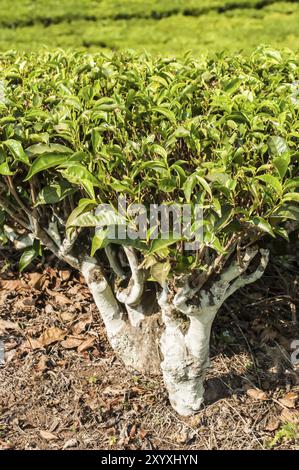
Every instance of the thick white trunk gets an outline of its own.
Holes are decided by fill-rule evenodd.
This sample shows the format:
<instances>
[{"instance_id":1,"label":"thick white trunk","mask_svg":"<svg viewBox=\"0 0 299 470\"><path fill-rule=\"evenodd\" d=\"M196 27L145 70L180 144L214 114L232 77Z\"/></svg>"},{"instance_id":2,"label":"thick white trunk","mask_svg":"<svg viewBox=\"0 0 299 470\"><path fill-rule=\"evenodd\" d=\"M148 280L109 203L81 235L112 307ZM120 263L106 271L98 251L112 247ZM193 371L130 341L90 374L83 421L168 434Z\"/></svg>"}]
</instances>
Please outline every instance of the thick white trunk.
<instances>
[{"instance_id":1,"label":"thick white trunk","mask_svg":"<svg viewBox=\"0 0 299 470\"><path fill-rule=\"evenodd\" d=\"M211 328L217 309L207 307L199 313L198 317L190 316L190 323L186 334L182 333L180 322L174 320L170 320L164 309L163 316L165 323L165 330L162 335L160 344L163 357L161 367L165 384L168 391L170 403L177 412L183 416L188 416L193 414L200 409L204 399L204 382L206 370L209 366L209 347Z\"/></svg>"},{"instance_id":2,"label":"thick white trunk","mask_svg":"<svg viewBox=\"0 0 299 470\"><path fill-rule=\"evenodd\" d=\"M128 315L130 323L132 326L138 328L144 320L145 318L142 305L138 305L137 307L132 307L128 305L126 305L126 308Z\"/></svg>"},{"instance_id":3,"label":"thick white trunk","mask_svg":"<svg viewBox=\"0 0 299 470\"><path fill-rule=\"evenodd\" d=\"M212 324L217 312L224 301L238 289L260 278L268 262L269 255L267 251L260 249L261 261L257 269L253 273L246 275L245 272L250 262L256 255L258 251L249 251L245 253L242 267L234 261L222 274L219 280L213 283L209 290L202 290L190 287L186 278L171 302L168 298L168 290L166 285L159 298L165 329L161 337L160 345L163 358L161 365L165 384L169 394L169 399L173 407L180 415L187 416L191 415L200 409L204 399L204 382L206 371L209 366L209 347ZM189 318L189 326L187 332L183 332L182 323L176 318L176 312L181 312Z\"/></svg>"},{"instance_id":4,"label":"thick white trunk","mask_svg":"<svg viewBox=\"0 0 299 470\"><path fill-rule=\"evenodd\" d=\"M125 325L123 315L110 287L108 283L100 271L98 270L96 262L92 258L87 258L82 264L81 270L83 275L92 294L95 302L102 316L106 329L107 334L112 347L116 347L117 336Z\"/></svg>"},{"instance_id":5,"label":"thick white trunk","mask_svg":"<svg viewBox=\"0 0 299 470\"><path fill-rule=\"evenodd\" d=\"M223 302L239 288L257 280L263 273L268 261L268 253L264 250L260 250L261 261L255 272L245 274L251 261L256 255L258 251L247 251L241 267L235 260L207 290L189 286L188 277L182 278L173 298L169 293L166 284L158 299L165 328L160 338L159 312L148 315L147 306L144 311L143 301L147 298L143 294L143 274L138 273L137 259L130 251L127 255L133 275L131 284L128 289L118 293L118 300L123 300L123 309L116 299L111 288L94 259L88 258L82 264L82 272L91 291L98 308L102 315L110 342L127 367L148 374L158 374L161 367L172 407L181 415L186 416L193 414L200 409L204 398L204 380L206 371L209 366L209 345L212 324L216 314ZM178 311L190 320L186 333L178 316ZM159 343L163 359L160 365Z\"/></svg>"},{"instance_id":6,"label":"thick white trunk","mask_svg":"<svg viewBox=\"0 0 299 470\"><path fill-rule=\"evenodd\" d=\"M157 314L147 318L143 314L141 306L133 308L125 305L123 310L117 301L109 284L103 275L95 260L91 258L86 258L81 265L81 270L104 322L110 344L128 369L136 370L143 373L158 375L160 368L159 341L159 326L157 320Z\"/></svg>"}]
</instances>

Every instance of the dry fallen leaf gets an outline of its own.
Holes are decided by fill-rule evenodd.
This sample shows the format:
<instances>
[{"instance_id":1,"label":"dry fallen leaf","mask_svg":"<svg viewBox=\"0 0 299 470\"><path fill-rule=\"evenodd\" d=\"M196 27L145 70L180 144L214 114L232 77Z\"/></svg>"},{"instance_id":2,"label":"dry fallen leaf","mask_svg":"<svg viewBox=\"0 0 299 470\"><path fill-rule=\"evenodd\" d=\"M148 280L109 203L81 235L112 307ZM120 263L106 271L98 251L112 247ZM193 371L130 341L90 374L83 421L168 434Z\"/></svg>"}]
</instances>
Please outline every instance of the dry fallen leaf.
<instances>
[{"instance_id":1,"label":"dry fallen leaf","mask_svg":"<svg viewBox=\"0 0 299 470\"><path fill-rule=\"evenodd\" d=\"M193 436L192 433L186 429L184 430L183 430L179 433L174 434L173 437L176 443L181 444L187 444Z\"/></svg>"},{"instance_id":2,"label":"dry fallen leaf","mask_svg":"<svg viewBox=\"0 0 299 470\"><path fill-rule=\"evenodd\" d=\"M26 298L22 300L22 306L24 309L24 305L26 307L32 307L36 306L36 299L32 297L28 298ZM15 304L15 310L16 308L17 301Z\"/></svg>"},{"instance_id":3,"label":"dry fallen leaf","mask_svg":"<svg viewBox=\"0 0 299 470\"><path fill-rule=\"evenodd\" d=\"M46 357L48 356L42 355L35 367L35 369L39 372L44 372L47 368L47 364L48 358Z\"/></svg>"},{"instance_id":4,"label":"dry fallen leaf","mask_svg":"<svg viewBox=\"0 0 299 470\"><path fill-rule=\"evenodd\" d=\"M6 352L4 357L5 361L6 364L12 361L15 357L17 353L17 350L15 349L11 349L10 351Z\"/></svg>"},{"instance_id":5,"label":"dry fallen leaf","mask_svg":"<svg viewBox=\"0 0 299 470\"><path fill-rule=\"evenodd\" d=\"M96 339L95 337L88 337L83 343L79 345L77 349L78 353L80 353L85 351L91 347L94 343Z\"/></svg>"},{"instance_id":6,"label":"dry fallen leaf","mask_svg":"<svg viewBox=\"0 0 299 470\"><path fill-rule=\"evenodd\" d=\"M36 299L32 298L18 298L14 303L14 307L15 311L31 311L33 307L34 307L36 303Z\"/></svg>"},{"instance_id":7,"label":"dry fallen leaf","mask_svg":"<svg viewBox=\"0 0 299 470\"><path fill-rule=\"evenodd\" d=\"M294 411L284 408L281 413L280 418L281 421L284 422L288 423L299 424L299 413L298 411Z\"/></svg>"},{"instance_id":8,"label":"dry fallen leaf","mask_svg":"<svg viewBox=\"0 0 299 470\"><path fill-rule=\"evenodd\" d=\"M13 449L13 444L9 442L6 442L2 440L0 440L0 448L1 452L3 450L8 450Z\"/></svg>"},{"instance_id":9,"label":"dry fallen leaf","mask_svg":"<svg viewBox=\"0 0 299 470\"><path fill-rule=\"evenodd\" d=\"M63 340L66 334L65 331L64 331L57 327L52 327L48 329L38 338L38 340L43 346L47 346L55 342Z\"/></svg>"},{"instance_id":10,"label":"dry fallen leaf","mask_svg":"<svg viewBox=\"0 0 299 470\"><path fill-rule=\"evenodd\" d=\"M30 273L28 274L29 280L29 285L31 285L34 289L41 290L42 290L44 284L47 278L47 274L45 273Z\"/></svg>"},{"instance_id":11,"label":"dry fallen leaf","mask_svg":"<svg viewBox=\"0 0 299 470\"><path fill-rule=\"evenodd\" d=\"M279 420L277 418L273 418L273 416L268 422L265 427L264 430L272 432L278 429L278 428L280 424Z\"/></svg>"},{"instance_id":12,"label":"dry fallen leaf","mask_svg":"<svg viewBox=\"0 0 299 470\"><path fill-rule=\"evenodd\" d=\"M18 330L19 328L17 324L8 320L0 319L0 334L2 334L6 332L8 330Z\"/></svg>"},{"instance_id":13,"label":"dry fallen leaf","mask_svg":"<svg viewBox=\"0 0 299 470\"><path fill-rule=\"evenodd\" d=\"M279 400L280 403L288 408L295 408L299 397L298 395L299 394L294 392L290 392L286 394L285 393L284 397Z\"/></svg>"},{"instance_id":14,"label":"dry fallen leaf","mask_svg":"<svg viewBox=\"0 0 299 470\"><path fill-rule=\"evenodd\" d=\"M82 286L79 284L75 284L75 285L71 287L68 291L68 294L73 295L77 295L80 290L82 290Z\"/></svg>"},{"instance_id":15,"label":"dry fallen leaf","mask_svg":"<svg viewBox=\"0 0 299 470\"><path fill-rule=\"evenodd\" d=\"M72 313L65 311L67 312L62 312L60 315L62 321L67 322L72 321L74 319L74 315Z\"/></svg>"},{"instance_id":16,"label":"dry fallen leaf","mask_svg":"<svg viewBox=\"0 0 299 470\"><path fill-rule=\"evenodd\" d=\"M269 327L266 327L261 333L260 337L262 342L265 343L270 342L268 341L273 341L277 336L277 332L273 329Z\"/></svg>"},{"instance_id":17,"label":"dry fallen leaf","mask_svg":"<svg viewBox=\"0 0 299 470\"><path fill-rule=\"evenodd\" d=\"M1 289L3 290L14 291L22 289L29 289L30 287L22 282L22 281L18 279L13 279L15 280L1 280L0 285Z\"/></svg>"},{"instance_id":18,"label":"dry fallen leaf","mask_svg":"<svg viewBox=\"0 0 299 470\"><path fill-rule=\"evenodd\" d=\"M74 302L65 295L60 292L48 290L47 291L52 297L54 297L55 302L60 305L68 305Z\"/></svg>"},{"instance_id":19,"label":"dry fallen leaf","mask_svg":"<svg viewBox=\"0 0 299 470\"><path fill-rule=\"evenodd\" d=\"M54 311L54 309L52 305L48 303L45 306L44 312L48 315L53 313Z\"/></svg>"},{"instance_id":20,"label":"dry fallen leaf","mask_svg":"<svg viewBox=\"0 0 299 470\"><path fill-rule=\"evenodd\" d=\"M32 338L28 336L24 344L23 342L22 349L28 350L26 349L33 350L39 349L43 348L43 346L39 341L39 340Z\"/></svg>"},{"instance_id":21,"label":"dry fallen leaf","mask_svg":"<svg viewBox=\"0 0 299 470\"><path fill-rule=\"evenodd\" d=\"M132 396L136 396L142 394L144 394L146 390L146 389L139 386L133 386L130 390L130 395Z\"/></svg>"},{"instance_id":22,"label":"dry fallen leaf","mask_svg":"<svg viewBox=\"0 0 299 470\"><path fill-rule=\"evenodd\" d=\"M137 428L136 424L133 424L130 430L129 435L130 438L134 438L136 434L137 430Z\"/></svg>"},{"instance_id":23,"label":"dry fallen leaf","mask_svg":"<svg viewBox=\"0 0 299 470\"><path fill-rule=\"evenodd\" d=\"M250 397L257 400L267 400L268 398L267 394L261 390L253 388L250 388L246 390L246 394Z\"/></svg>"},{"instance_id":24,"label":"dry fallen leaf","mask_svg":"<svg viewBox=\"0 0 299 470\"><path fill-rule=\"evenodd\" d=\"M72 438L68 440L64 443L64 444L62 448L64 450L69 448L74 447L77 445L77 441L76 438Z\"/></svg>"},{"instance_id":25,"label":"dry fallen leaf","mask_svg":"<svg viewBox=\"0 0 299 470\"><path fill-rule=\"evenodd\" d=\"M61 270L60 272L59 270L59 275L62 281L65 282L69 280L71 276L71 272L68 270Z\"/></svg>"},{"instance_id":26,"label":"dry fallen leaf","mask_svg":"<svg viewBox=\"0 0 299 470\"><path fill-rule=\"evenodd\" d=\"M74 335L77 335L85 331L87 325L91 324L92 320L92 316L89 314L85 314L87 315L82 315L82 316L78 322L72 327L72 331Z\"/></svg>"},{"instance_id":27,"label":"dry fallen leaf","mask_svg":"<svg viewBox=\"0 0 299 470\"><path fill-rule=\"evenodd\" d=\"M149 432L143 429L140 429L139 433L139 437L142 439L144 439L148 436Z\"/></svg>"},{"instance_id":28,"label":"dry fallen leaf","mask_svg":"<svg viewBox=\"0 0 299 470\"><path fill-rule=\"evenodd\" d=\"M57 440L58 438L57 436L52 433L48 431L42 430L40 430L40 434L42 438L48 441L50 441Z\"/></svg>"},{"instance_id":29,"label":"dry fallen leaf","mask_svg":"<svg viewBox=\"0 0 299 470\"><path fill-rule=\"evenodd\" d=\"M61 342L61 346L66 349L71 349L80 346L84 339L85 338L81 338L70 336L71 337L67 337L64 341Z\"/></svg>"}]
</instances>

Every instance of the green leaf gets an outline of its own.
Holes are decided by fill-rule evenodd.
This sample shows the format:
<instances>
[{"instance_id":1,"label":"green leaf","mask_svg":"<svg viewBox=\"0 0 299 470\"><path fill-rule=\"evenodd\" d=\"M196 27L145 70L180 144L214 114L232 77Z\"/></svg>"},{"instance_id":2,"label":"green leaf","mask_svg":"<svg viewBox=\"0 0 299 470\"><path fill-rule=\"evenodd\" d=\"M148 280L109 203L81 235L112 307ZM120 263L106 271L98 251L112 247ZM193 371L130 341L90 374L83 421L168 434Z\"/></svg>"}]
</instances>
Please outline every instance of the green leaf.
<instances>
[{"instance_id":1,"label":"green leaf","mask_svg":"<svg viewBox=\"0 0 299 470\"><path fill-rule=\"evenodd\" d=\"M215 170L217 171L212 171L207 175L207 179L212 182L217 182L222 185L225 186L227 185L230 180L230 176L223 171L220 171L222 172Z\"/></svg>"},{"instance_id":2,"label":"green leaf","mask_svg":"<svg viewBox=\"0 0 299 470\"><path fill-rule=\"evenodd\" d=\"M95 254L97 250L104 248L107 246L108 242L107 236L108 232L107 228L102 230L98 230L94 236L92 240L91 254L92 258Z\"/></svg>"},{"instance_id":3,"label":"green leaf","mask_svg":"<svg viewBox=\"0 0 299 470\"><path fill-rule=\"evenodd\" d=\"M239 78L236 78L226 83L224 87L224 91L229 94L231 94L235 92L239 87L243 80Z\"/></svg>"},{"instance_id":4,"label":"green leaf","mask_svg":"<svg viewBox=\"0 0 299 470\"><path fill-rule=\"evenodd\" d=\"M175 163L171 165L171 170L174 170L179 178L180 185L181 187L184 183L186 179L186 173L184 169L177 163Z\"/></svg>"},{"instance_id":5,"label":"green leaf","mask_svg":"<svg viewBox=\"0 0 299 470\"><path fill-rule=\"evenodd\" d=\"M161 263L160 262L153 264L150 268L150 273L152 278L156 281L163 287L168 276L171 268L170 261L165 261L167 262Z\"/></svg>"},{"instance_id":6,"label":"green leaf","mask_svg":"<svg viewBox=\"0 0 299 470\"><path fill-rule=\"evenodd\" d=\"M160 239L154 239L151 243L150 250L149 248L148 255L153 255L151 254L157 253L157 254L161 251L178 242L179 239L170 238L168 239L164 239L158 238Z\"/></svg>"},{"instance_id":7,"label":"green leaf","mask_svg":"<svg viewBox=\"0 0 299 470\"><path fill-rule=\"evenodd\" d=\"M220 241L218 237L213 236L213 239L209 242L208 246L209 246L219 253L222 254L226 253L225 252L225 250Z\"/></svg>"},{"instance_id":8,"label":"green leaf","mask_svg":"<svg viewBox=\"0 0 299 470\"><path fill-rule=\"evenodd\" d=\"M286 153L282 155L275 158L274 157L273 164L276 168L278 171L281 178L285 178L283 177L285 176L287 171L290 164L290 157L289 153Z\"/></svg>"},{"instance_id":9,"label":"green leaf","mask_svg":"<svg viewBox=\"0 0 299 470\"><path fill-rule=\"evenodd\" d=\"M100 181L94 176L90 172L85 166L78 162L63 162L60 166L60 171L64 177L66 179L70 182L75 184L79 184L85 181L89 181L92 185L96 186L100 186Z\"/></svg>"},{"instance_id":10,"label":"green leaf","mask_svg":"<svg viewBox=\"0 0 299 470\"><path fill-rule=\"evenodd\" d=\"M11 171L7 162L6 161L0 164L0 175L7 176L9 176L14 174L15 173Z\"/></svg>"},{"instance_id":11,"label":"green leaf","mask_svg":"<svg viewBox=\"0 0 299 470\"><path fill-rule=\"evenodd\" d=\"M272 217L278 217L282 219L290 220L299 221L299 207L289 204L285 204L277 209L272 215L274 216Z\"/></svg>"},{"instance_id":12,"label":"green leaf","mask_svg":"<svg viewBox=\"0 0 299 470\"><path fill-rule=\"evenodd\" d=\"M215 231L218 232L223 229L223 228L229 224L234 214L234 209L230 206L223 206L221 209L221 215L214 225Z\"/></svg>"},{"instance_id":13,"label":"green leaf","mask_svg":"<svg viewBox=\"0 0 299 470\"><path fill-rule=\"evenodd\" d=\"M91 134L91 139L93 151L96 152L99 150L99 147L102 142L102 137L100 133L95 129L92 129Z\"/></svg>"},{"instance_id":14,"label":"green leaf","mask_svg":"<svg viewBox=\"0 0 299 470\"><path fill-rule=\"evenodd\" d=\"M283 197L282 202L292 201L297 202L299 203L299 192L293 192L289 193Z\"/></svg>"},{"instance_id":15,"label":"green leaf","mask_svg":"<svg viewBox=\"0 0 299 470\"><path fill-rule=\"evenodd\" d=\"M150 110L153 112L157 112L155 113L161 114L166 117L169 121L173 122L177 121L176 120L175 114L172 111L167 108L161 107L154 107Z\"/></svg>"},{"instance_id":16,"label":"green leaf","mask_svg":"<svg viewBox=\"0 0 299 470\"><path fill-rule=\"evenodd\" d=\"M90 180L86 179L82 179L81 182L80 182L83 187L87 193L90 198L95 199L95 195L93 183Z\"/></svg>"},{"instance_id":17,"label":"green leaf","mask_svg":"<svg viewBox=\"0 0 299 470\"><path fill-rule=\"evenodd\" d=\"M222 215L222 210L220 202L217 198L213 198L212 205L213 203L213 208L219 217L223 216Z\"/></svg>"},{"instance_id":18,"label":"green leaf","mask_svg":"<svg viewBox=\"0 0 299 470\"><path fill-rule=\"evenodd\" d=\"M254 224L257 228L263 232L267 233L274 237L275 236L272 228L268 221L267 221L261 217L257 216L256 216L249 219L249 223Z\"/></svg>"},{"instance_id":19,"label":"green leaf","mask_svg":"<svg viewBox=\"0 0 299 470\"><path fill-rule=\"evenodd\" d=\"M24 272L22 271L37 257L41 254L41 250L40 243L36 241L35 241L32 247L25 249L19 261L19 268L20 272Z\"/></svg>"},{"instance_id":20,"label":"green leaf","mask_svg":"<svg viewBox=\"0 0 299 470\"><path fill-rule=\"evenodd\" d=\"M28 157L24 151L21 143L20 142L13 139L10 139L3 142L3 146L4 144L9 150L16 160L18 160L26 164L26 165L30 165L30 163Z\"/></svg>"},{"instance_id":21,"label":"green leaf","mask_svg":"<svg viewBox=\"0 0 299 470\"><path fill-rule=\"evenodd\" d=\"M249 121L247 117L244 113L237 111L230 114L229 114L226 116L225 117L226 121L231 120L237 123L242 124L249 124Z\"/></svg>"},{"instance_id":22,"label":"green leaf","mask_svg":"<svg viewBox=\"0 0 299 470\"><path fill-rule=\"evenodd\" d=\"M181 126L180 126L174 131L173 135L177 138L181 138L188 137L190 135L190 131L187 129Z\"/></svg>"},{"instance_id":23,"label":"green leaf","mask_svg":"<svg viewBox=\"0 0 299 470\"><path fill-rule=\"evenodd\" d=\"M110 210L104 210L97 214L93 211L84 212L79 215L70 222L68 220L67 227L73 226L80 227L98 227L120 225L125 222L123 217L119 215L113 210Z\"/></svg>"},{"instance_id":24,"label":"green leaf","mask_svg":"<svg viewBox=\"0 0 299 470\"><path fill-rule=\"evenodd\" d=\"M79 202L78 206L73 210L68 219L66 223L66 228L72 227L74 225L73 223L79 215L85 212L89 211L93 208L97 206L97 202L95 200L89 199L81 199Z\"/></svg>"},{"instance_id":25,"label":"green leaf","mask_svg":"<svg viewBox=\"0 0 299 470\"><path fill-rule=\"evenodd\" d=\"M285 139L279 136L273 136L268 139L268 144L269 152L272 157L278 157L285 153L289 151L289 148L287 143Z\"/></svg>"},{"instance_id":26,"label":"green leaf","mask_svg":"<svg viewBox=\"0 0 299 470\"><path fill-rule=\"evenodd\" d=\"M198 175L196 177L198 182L199 182L204 189L209 195L211 198L212 196L212 192L210 187L206 180L202 177Z\"/></svg>"},{"instance_id":27,"label":"green leaf","mask_svg":"<svg viewBox=\"0 0 299 470\"><path fill-rule=\"evenodd\" d=\"M168 193L173 192L176 188L177 187L176 178L174 177L170 178L163 178L159 180L159 189L164 192Z\"/></svg>"},{"instance_id":28,"label":"green leaf","mask_svg":"<svg viewBox=\"0 0 299 470\"><path fill-rule=\"evenodd\" d=\"M287 230L282 227L275 227L274 230L275 235L277 235L284 239L288 242L290 241L289 238Z\"/></svg>"},{"instance_id":29,"label":"green leaf","mask_svg":"<svg viewBox=\"0 0 299 470\"><path fill-rule=\"evenodd\" d=\"M271 175L267 174L256 177L259 179L259 180L264 182L273 189L275 189L273 190L279 194L277 195L281 195L283 191L282 188L282 186L279 180L275 177Z\"/></svg>"},{"instance_id":30,"label":"green leaf","mask_svg":"<svg viewBox=\"0 0 299 470\"><path fill-rule=\"evenodd\" d=\"M69 156L65 154L42 154L42 155L36 158L32 164L30 169L24 180L25 181L29 180L33 176L38 173L47 169L51 168L56 167L67 161L69 158Z\"/></svg>"},{"instance_id":31,"label":"green leaf","mask_svg":"<svg viewBox=\"0 0 299 470\"><path fill-rule=\"evenodd\" d=\"M69 195L73 194L75 190L69 183L65 181L61 181L60 183L54 183L50 185L43 188L38 194L36 202L36 206L46 204L54 204L59 202Z\"/></svg>"},{"instance_id":32,"label":"green leaf","mask_svg":"<svg viewBox=\"0 0 299 470\"><path fill-rule=\"evenodd\" d=\"M59 144L51 144L51 143L47 145L45 144L40 143L36 144L26 148L26 153L28 153L31 155L53 154L72 154L74 153L72 149L63 145Z\"/></svg>"},{"instance_id":33,"label":"green leaf","mask_svg":"<svg viewBox=\"0 0 299 470\"><path fill-rule=\"evenodd\" d=\"M152 160L142 163L140 166L138 173L142 170L145 169L152 169L159 173L167 175L169 175L169 171L167 165L168 164L164 161Z\"/></svg>"},{"instance_id":34,"label":"green leaf","mask_svg":"<svg viewBox=\"0 0 299 470\"><path fill-rule=\"evenodd\" d=\"M167 161L167 153L165 149L161 146L157 144L155 144L151 146L151 149L152 153L156 154L160 156L165 160Z\"/></svg>"},{"instance_id":35,"label":"green leaf","mask_svg":"<svg viewBox=\"0 0 299 470\"><path fill-rule=\"evenodd\" d=\"M294 177L296 178L291 179L288 181L287 182L284 187L286 189L295 189L299 187L299 177Z\"/></svg>"},{"instance_id":36,"label":"green leaf","mask_svg":"<svg viewBox=\"0 0 299 470\"><path fill-rule=\"evenodd\" d=\"M190 203L191 199L191 195L195 186L197 182L197 176L194 174L193 174L188 177L187 178L182 188L186 199L187 204L188 203Z\"/></svg>"},{"instance_id":37,"label":"green leaf","mask_svg":"<svg viewBox=\"0 0 299 470\"><path fill-rule=\"evenodd\" d=\"M203 188L209 195L211 198L212 196L212 192L210 187L208 183L204 178L194 173L188 177L185 182L183 186L183 189L185 197L187 202L190 203L191 199L191 195L197 183L199 183Z\"/></svg>"}]
</instances>

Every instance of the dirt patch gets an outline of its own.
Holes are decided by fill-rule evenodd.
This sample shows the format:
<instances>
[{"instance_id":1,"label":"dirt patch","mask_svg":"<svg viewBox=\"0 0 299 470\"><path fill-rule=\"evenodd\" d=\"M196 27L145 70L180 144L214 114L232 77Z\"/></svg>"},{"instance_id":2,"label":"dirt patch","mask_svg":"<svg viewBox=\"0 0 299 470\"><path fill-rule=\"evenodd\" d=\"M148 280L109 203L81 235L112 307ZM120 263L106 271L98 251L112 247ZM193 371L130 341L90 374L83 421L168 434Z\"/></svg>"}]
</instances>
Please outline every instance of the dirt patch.
<instances>
[{"instance_id":1,"label":"dirt patch","mask_svg":"<svg viewBox=\"0 0 299 470\"><path fill-rule=\"evenodd\" d=\"M299 271L298 260L290 259L272 262L263 278L256 284L238 292L224 305L214 325L212 337L211 364L206 387L206 406L193 418L181 418L171 409L161 380L143 377L126 371L109 346L99 314L83 281L78 275L61 266L41 268L37 266L34 271L18 276L13 269L3 269L0 292L0 336L5 346L5 363L0 369L0 448L27 449L260 449L268 448L291 449L298 448L298 411L299 370L291 363L292 341L299 340L298 315L299 299L298 287Z\"/></svg>"}]
</instances>

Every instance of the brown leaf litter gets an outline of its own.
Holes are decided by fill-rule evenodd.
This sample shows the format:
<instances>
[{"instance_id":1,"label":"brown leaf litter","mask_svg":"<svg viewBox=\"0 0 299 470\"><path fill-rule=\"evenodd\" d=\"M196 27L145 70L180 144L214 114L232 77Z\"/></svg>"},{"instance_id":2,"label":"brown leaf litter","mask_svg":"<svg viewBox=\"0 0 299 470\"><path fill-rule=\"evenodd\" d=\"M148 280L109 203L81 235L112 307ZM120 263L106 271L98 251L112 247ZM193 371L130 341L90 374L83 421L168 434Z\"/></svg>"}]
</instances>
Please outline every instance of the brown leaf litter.
<instances>
[{"instance_id":1,"label":"brown leaf litter","mask_svg":"<svg viewBox=\"0 0 299 470\"><path fill-rule=\"evenodd\" d=\"M81 277L61 265L56 268L49 266L19 275L12 271L4 273L0 283L0 335L5 347L5 364L0 369L0 449L183 449L265 449L286 422L299 426L298 396L299 392L299 369L290 362L292 340L299 339L298 323L294 321L294 305L298 312L299 300L295 284L299 271L298 263L294 261L285 268L280 264L271 264L262 280L237 293L224 305L213 326L211 349L211 367L207 376L205 405L194 417L184 418L177 415L170 406L161 378L151 378L128 372L110 348L100 316ZM275 443L277 449L296 449L299 443L294 439Z\"/></svg>"}]
</instances>

